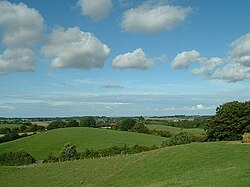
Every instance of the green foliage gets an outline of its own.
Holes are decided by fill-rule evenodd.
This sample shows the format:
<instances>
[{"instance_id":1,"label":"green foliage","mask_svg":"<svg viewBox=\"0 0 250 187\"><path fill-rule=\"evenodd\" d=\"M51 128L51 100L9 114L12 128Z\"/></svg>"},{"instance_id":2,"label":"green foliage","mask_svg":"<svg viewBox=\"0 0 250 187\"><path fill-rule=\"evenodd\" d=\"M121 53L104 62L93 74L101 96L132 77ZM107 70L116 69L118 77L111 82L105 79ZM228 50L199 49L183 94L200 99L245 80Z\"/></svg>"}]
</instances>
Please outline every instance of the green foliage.
<instances>
[{"instance_id":1,"label":"green foliage","mask_svg":"<svg viewBox=\"0 0 250 187\"><path fill-rule=\"evenodd\" d=\"M168 146L172 146L184 144L188 144L192 142L194 139L193 135L190 134L186 132L180 132L180 133L170 138L169 138L162 142L161 146L164 147Z\"/></svg>"},{"instance_id":2,"label":"green foliage","mask_svg":"<svg viewBox=\"0 0 250 187\"><path fill-rule=\"evenodd\" d=\"M149 133L149 129L145 126L143 122L138 122L138 124L137 122L133 128L133 131L140 133L143 133L148 134Z\"/></svg>"},{"instance_id":3,"label":"green foliage","mask_svg":"<svg viewBox=\"0 0 250 187\"><path fill-rule=\"evenodd\" d=\"M79 127L80 125L78 124L80 123L75 120L70 120L66 125L66 127Z\"/></svg>"},{"instance_id":4,"label":"green foliage","mask_svg":"<svg viewBox=\"0 0 250 187\"><path fill-rule=\"evenodd\" d=\"M250 117L250 101L243 103L236 101L232 102L226 103L216 108L216 115L211 118L208 124L205 129L208 136L208 140L212 141L219 140L219 141L224 140L238 140L242 138L242 134L245 132L249 131Z\"/></svg>"},{"instance_id":5,"label":"green foliage","mask_svg":"<svg viewBox=\"0 0 250 187\"><path fill-rule=\"evenodd\" d=\"M120 125L121 130L123 131L127 131L131 129L135 126L136 122L136 120L132 118L124 118L126 119L122 119Z\"/></svg>"},{"instance_id":6,"label":"green foliage","mask_svg":"<svg viewBox=\"0 0 250 187\"><path fill-rule=\"evenodd\" d=\"M77 154L76 147L76 146L71 143L66 143L63 147L60 152L60 156L59 157L60 161L66 161L75 159Z\"/></svg>"},{"instance_id":7,"label":"green foliage","mask_svg":"<svg viewBox=\"0 0 250 187\"><path fill-rule=\"evenodd\" d=\"M4 134L12 132L11 131L11 129L7 127L3 127L5 128L0 128L0 134Z\"/></svg>"},{"instance_id":8,"label":"green foliage","mask_svg":"<svg viewBox=\"0 0 250 187\"><path fill-rule=\"evenodd\" d=\"M0 138L0 142L6 142L14 140L21 138L21 136L19 136L17 132L13 131L15 132L9 132L4 135L4 136Z\"/></svg>"},{"instance_id":9,"label":"green foliage","mask_svg":"<svg viewBox=\"0 0 250 187\"><path fill-rule=\"evenodd\" d=\"M14 166L23 165L31 164L35 162L35 160L31 155L26 152L22 150L15 152L1 153L0 156L0 165Z\"/></svg>"},{"instance_id":10,"label":"green foliage","mask_svg":"<svg viewBox=\"0 0 250 187\"><path fill-rule=\"evenodd\" d=\"M54 121L48 125L47 130L50 130L60 128L64 128L66 126L66 122L65 122L61 120L56 120L58 121Z\"/></svg>"},{"instance_id":11,"label":"green foliage","mask_svg":"<svg viewBox=\"0 0 250 187\"><path fill-rule=\"evenodd\" d=\"M60 159L51 153L43 160L43 163L52 163L60 161L58 160Z\"/></svg>"},{"instance_id":12,"label":"green foliage","mask_svg":"<svg viewBox=\"0 0 250 187\"><path fill-rule=\"evenodd\" d=\"M83 117L80 121L80 126L83 127L89 127L96 128L97 126L95 118L92 116L86 116L88 117Z\"/></svg>"}]
</instances>

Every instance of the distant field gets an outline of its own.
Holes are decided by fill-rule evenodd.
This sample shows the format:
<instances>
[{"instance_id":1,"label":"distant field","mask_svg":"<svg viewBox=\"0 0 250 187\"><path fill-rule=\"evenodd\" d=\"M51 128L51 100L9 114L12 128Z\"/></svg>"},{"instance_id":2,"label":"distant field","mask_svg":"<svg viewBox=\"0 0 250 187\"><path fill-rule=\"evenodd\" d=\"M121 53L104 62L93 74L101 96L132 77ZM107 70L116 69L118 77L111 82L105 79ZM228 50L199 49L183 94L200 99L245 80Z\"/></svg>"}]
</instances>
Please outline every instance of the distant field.
<instances>
[{"instance_id":1,"label":"distant field","mask_svg":"<svg viewBox=\"0 0 250 187\"><path fill-rule=\"evenodd\" d=\"M12 128L10 129L17 127L19 128L21 125L19 124L0 124L0 128Z\"/></svg>"},{"instance_id":2,"label":"distant field","mask_svg":"<svg viewBox=\"0 0 250 187\"><path fill-rule=\"evenodd\" d=\"M83 151L87 148L104 148L109 147L113 145L122 145L127 144L128 146L132 146L136 144L143 145L160 145L164 138L157 136L136 133L117 131L102 129L86 128L81 127L77 128L68 128L58 129L40 133L32 136L20 139L13 141L0 144L0 152L16 151L20 149L23 149L29 153L37 159L44 159L48 154L52 152L53 154L58 155L61 149L65 143L70 142L76 145L78 151Z\"/></svg>"},{"instance_id":3,"label":"distant field","mask_svg":"<svg viewBox=\"0 0 250 187\"><path fill-rule=\"evenodd\" d=\"M194 134L194 135L198 135L204 133L204 129L199 128L183 129L177 127L173 127L164 125L146 125L149 129L154 130L152 129L159 130L168 131L173 134L176 134L182 131L184 132L188 132Z\"/></svg>"},{"instance_id":4,"label":"distant field","mask_svg":"<svg viewBox=\"0 0 250 187\"><path fill-rule=\"evenodd\" d=\"M250 145L239 145L226 142L217 142L215 143L194 143L186 145L176 146L148 152L133 155L94 159L90 159L51 164L41 164L31 167L0 167L0 186L35 186L108 186L150 186L154 187L163 186L195 186L199 187L222 186L249 186L250 182L250 164L249 160L250 150Z\"/></svg>"}]
</instances>

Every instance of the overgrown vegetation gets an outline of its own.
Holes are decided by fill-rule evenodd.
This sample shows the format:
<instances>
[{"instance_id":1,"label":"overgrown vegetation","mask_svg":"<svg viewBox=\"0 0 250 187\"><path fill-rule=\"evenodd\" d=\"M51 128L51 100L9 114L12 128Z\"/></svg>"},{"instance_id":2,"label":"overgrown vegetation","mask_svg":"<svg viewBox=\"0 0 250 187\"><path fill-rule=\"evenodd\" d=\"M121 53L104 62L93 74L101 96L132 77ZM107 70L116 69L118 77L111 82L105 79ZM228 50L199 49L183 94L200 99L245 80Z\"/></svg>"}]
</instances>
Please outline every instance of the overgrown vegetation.
<instances>
[{"instance_id":1,"label":"overgrown vegetation","mask_svg":"<svg viewBox=\"0 0 250 187\"><path fill-rule=\"evenodd\" d=\"M13 166L26 165L31 164L35 162L35 159L28 153L22 150L16 152L0 153L0 165Z\"/></svg>"}]
</instances>

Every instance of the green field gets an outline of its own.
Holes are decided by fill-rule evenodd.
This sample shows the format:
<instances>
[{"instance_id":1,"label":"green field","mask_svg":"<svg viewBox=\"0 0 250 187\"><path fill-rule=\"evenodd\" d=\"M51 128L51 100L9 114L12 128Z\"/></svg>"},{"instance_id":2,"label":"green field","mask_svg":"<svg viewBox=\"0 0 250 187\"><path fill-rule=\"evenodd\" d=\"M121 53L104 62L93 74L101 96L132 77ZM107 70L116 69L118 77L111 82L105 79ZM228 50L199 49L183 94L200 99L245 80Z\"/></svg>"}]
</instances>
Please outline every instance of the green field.
<instances>
[{"instance_id":1,"label":"green field","mask_svg":"<svg viewBox=\"0 0 250 187\"><path fill-rule=\"evenodd\" d=\"M128 146L132 146L136 144L143 145L160 145L164 139L158 136L127 132L117 131L102 129L86 128L81 127L77 128L66 128L58 129L40 133L32 136L20 139L13 141L0 144L0 153L4 152L17 151L20 149L23 149L29 153L37 159L43 159L48 156L49 152L59 156L59 153L64 144L70 142L76 145L78 152L83 151L87 148L103 148L110 147L113 145L122 145L127 144Z\"/></svg>"},{"instance_id":2,"label":"green field","mask_svg":"<svg viewBox=\"0 0 250 187\"><path fill-rule=\"evenodd\" d=\"M176 134L182 131L185 132L191 133L195 135L199 135L203 133L204 133L204 129L198 128L182 129L177 127L173 127L164 125L147 125L145 126L152 130L154 129L157 130L169 131L172 134Z\"/></svg>"},{"instance_id":3,"label":"green field","mask_svg":"<svg viewBox=\"0 0 250 187\"><path fill-rule=\"evenodd\" d=\"M220 142L216 143L194 143L186 145L176 146L142 153L133 155L121 156L93 159L80 160L68 162L49 164L40 164L29 167L0 167L0 186L91 186L188 186L192 187L215 186L248 186L250 183L250 164L249 160L250 150L250 145L244 145L234 144L227 142Z\"/></svg>"},{"instance_id":4,"label":"green field","mask_svg":"<svg viewBox=\"0 0 250 187\"><path fill-rule=\"evenodd\" d=\"M10 128L11 129L17 127L19 128L21 125L19 124L0 124L0 128Z\"/></svg>"}]
</instances>

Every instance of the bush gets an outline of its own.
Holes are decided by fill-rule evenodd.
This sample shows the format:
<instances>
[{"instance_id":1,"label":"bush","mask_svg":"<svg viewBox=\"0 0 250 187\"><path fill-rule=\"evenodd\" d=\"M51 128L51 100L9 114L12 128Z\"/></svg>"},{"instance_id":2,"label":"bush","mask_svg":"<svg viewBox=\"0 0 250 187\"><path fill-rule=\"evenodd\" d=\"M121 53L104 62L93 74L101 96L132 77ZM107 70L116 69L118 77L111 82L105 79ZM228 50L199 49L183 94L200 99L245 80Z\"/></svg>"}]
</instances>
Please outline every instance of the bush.
<instances>
[{"instance_id":1,"label":"bush","mask_svg":"<svg viewBox=\"0 0 250 187\"><path fill-rule=\"evenodd\" d=\"M59 156L60 161L66 161L75 159L77 155L76 146L71 143L66 143L62 149L61 148L60 154L60 158Z\"/></svg>"},{"instance_id":2,"label":"bush","mask_svg":"<svg viewBox=\"0 0 250 187\"><path fill-rule=\"evenodd\" d=\"M35 162L35 159L28 153L22 150L21 150L17 152L0 153L0 165L15 166L31 164Z\"/></svg>"},{"instance_id":3,"label":"bush","mask_svg":"<svg viewBox=\"0 0 250 187\"><path fill-rule=\"evenodd\" d=\"M194 139L193 135L190 134L186 132L181 132L179 133L173 137L169 138L162 142L161 146L164 147L168 146L172 146L184 144L188 144L192 142Z\"/></svg>"},{"instance_id":4,"label":"bush","mask_svg":"<svg viewBox=\"0 0 250 187\"><path fill-rule=\"evenodd\" d=\"M80 123L75 120L73 120L69 121L66 125L66 127L79 127L80 125L78 124Z\"/></svg>"},{"instance_id":5,"label":"bush","mask_svg":"<svg viewBox=\"0 0 250 187\"><path fill-rule=\"evenodd\" d=\"M54 155L51 153L50 153L47 158L44 159L43 163L52 163L60 161L59 160L59 158Z\"/></svg>"},{"instance_id":6,"label":"bush","mask_svg":"<svg viewBox=\"0 0 250 187\"><path fill-rule=\"evenodd\" d=\"M11 131L11 129L7 127L3 128L0 128L0 134L4 134L12 132Z\"/></svg>"}]
</instances>

